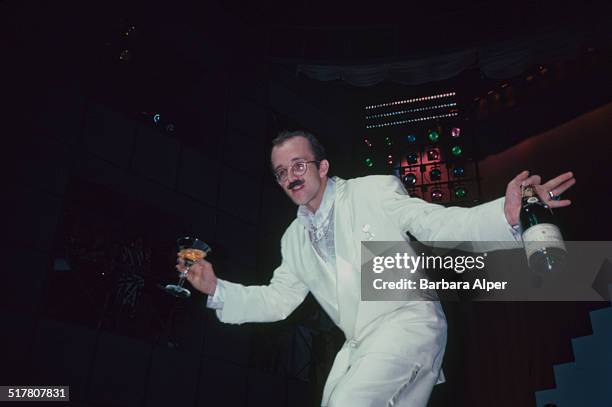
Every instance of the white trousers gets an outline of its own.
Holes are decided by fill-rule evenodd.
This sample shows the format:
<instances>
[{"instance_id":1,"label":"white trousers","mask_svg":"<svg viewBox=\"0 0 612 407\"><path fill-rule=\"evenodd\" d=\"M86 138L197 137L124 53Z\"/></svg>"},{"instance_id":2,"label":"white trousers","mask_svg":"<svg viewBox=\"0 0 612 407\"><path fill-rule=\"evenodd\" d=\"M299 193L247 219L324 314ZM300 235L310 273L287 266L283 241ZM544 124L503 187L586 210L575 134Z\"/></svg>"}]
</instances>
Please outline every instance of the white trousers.
<instances>
[{"instance_id":1,"label":"white trousers","mask_svg":"<svg viewBox=\"0 0 612 407\"><path fill-rule=\"evenodd\" d=\"M323 393L322 405L329 407L385 407L389 406L414 407L426 406L434 385L445 381L441 368L447 336L446 321L440 304L436 302L417 301L407 304L376 320L361 330L357 336L349 339L336 356Z\"/></svg>"},{"instance_id":2,"label":"white trousers","mask_svg":"<svg viewBox=\"0 0 612 407\"><path fill-rule=\"evenodd\" d=\"M356 360L340 380L331 395L328 407L426 407L433 387L438 380L438 375L425 368L419 364L398 358L390 355L378 353L369 353Z\"/></svg>"}]
</instances>

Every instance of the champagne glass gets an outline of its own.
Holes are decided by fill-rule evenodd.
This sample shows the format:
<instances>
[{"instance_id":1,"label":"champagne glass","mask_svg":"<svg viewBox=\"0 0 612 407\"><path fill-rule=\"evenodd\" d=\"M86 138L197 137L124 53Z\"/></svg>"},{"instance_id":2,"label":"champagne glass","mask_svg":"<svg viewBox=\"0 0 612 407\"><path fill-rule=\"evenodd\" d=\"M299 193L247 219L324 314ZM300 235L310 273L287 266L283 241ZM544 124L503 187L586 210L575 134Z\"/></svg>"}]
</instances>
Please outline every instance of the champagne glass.
<instances>
[{"instance_id":1,"label":"champagne glass","mask_svg":"<svg viewBox=\"0 0 612 407\"><path fill-rule=\"evenodd\" d=\"M177 240L177 245L179 249L179 254L184 260L186 269L180 273L180 277L177 284L169 284L164 287L165 291L179 298L188 298L191 296L191 292L183 286L190 266L199 260L205 258L211 249L207 244L198 238L188 237L182 237Z\"/></svg>"}]
</instances>

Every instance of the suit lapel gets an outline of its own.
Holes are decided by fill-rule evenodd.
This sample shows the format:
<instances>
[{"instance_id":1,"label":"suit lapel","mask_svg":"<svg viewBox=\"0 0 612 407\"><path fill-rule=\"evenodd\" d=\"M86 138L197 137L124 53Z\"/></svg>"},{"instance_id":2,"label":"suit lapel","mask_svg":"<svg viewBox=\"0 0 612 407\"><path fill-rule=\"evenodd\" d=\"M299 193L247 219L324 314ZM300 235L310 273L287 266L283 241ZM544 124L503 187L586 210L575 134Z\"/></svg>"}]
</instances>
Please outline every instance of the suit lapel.
<instances>
[{"instance_id":1,"label":"suit lapel","mask_svg":"<svg viewBox=\"0 0 612 407\"><path fill-rule=\"evenodd\" d=\"M353 263L358 253L355 252L355 246L353 228L353 209L346 195L346 181L336 177L336 192L334 210L334 228L337 276L337 286L336 284L340 321L340 326L347 337L347 339L353 337L360 299L360 283L359 274L354 271Z\"/></svg>"}]
</instances>

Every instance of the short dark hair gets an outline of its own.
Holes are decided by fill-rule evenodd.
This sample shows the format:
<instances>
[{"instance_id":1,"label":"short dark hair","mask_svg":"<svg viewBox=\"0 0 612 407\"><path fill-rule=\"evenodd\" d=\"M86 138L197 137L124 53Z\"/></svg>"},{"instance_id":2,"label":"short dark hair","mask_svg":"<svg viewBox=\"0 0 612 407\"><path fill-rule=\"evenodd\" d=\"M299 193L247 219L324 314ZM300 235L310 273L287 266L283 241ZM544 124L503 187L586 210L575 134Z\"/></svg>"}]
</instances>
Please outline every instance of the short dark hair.
<instances>
[{"instance_id":1,"label":"short dark hair","mask_svg":"<svg viewBox=\"0 0 612 407\"><path fill-rule=\"evenodd\" d=\"M307 131L303 130L296 130L292 131L286 130L281 130L278 134L272 141L272 148L273 148L282 144L286 141L293 138L298 137L303 137L307 139L309 143L311 151L313 154L318 166L320 161L326 159L326 154L325 149L323 146L313 134Z\"/></svg>"}]
</instances>

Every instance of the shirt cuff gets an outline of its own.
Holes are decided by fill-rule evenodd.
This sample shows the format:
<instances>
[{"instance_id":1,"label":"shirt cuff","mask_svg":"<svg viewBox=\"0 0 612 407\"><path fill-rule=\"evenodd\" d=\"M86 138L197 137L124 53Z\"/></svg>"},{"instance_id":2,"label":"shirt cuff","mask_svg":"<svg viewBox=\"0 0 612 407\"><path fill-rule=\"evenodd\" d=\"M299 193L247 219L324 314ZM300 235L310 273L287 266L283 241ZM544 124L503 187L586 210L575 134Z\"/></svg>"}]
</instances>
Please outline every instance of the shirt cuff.
<instances>
[{"instance_id":1,"label":"shirt cuff","mask_svg":"<svg viewBox=\"0 0 612 407\"><path fill-rule=\"evenodd\" d=\"M522 229L519 223L518 225L511 226L511 232L513 236L516 241L521 241L522 239Z\"/></svg>"},{"instance_id":2,"label":"shirt cuff","mask_svg":"<svg viewBox=\"0 0 612 407\"><path fill-rule=\"evenodd\" d=\"M224 283L222 279L217 279L217 283L214 295L209 295L207 299L207 303L206 304L207 308L218 310L222 309L224 304L225 292Z\"/></svg>"},{"instance_id":3,"label":"shirt cuff","mask_svg":"<svg viewBox=\"0 0 612 407\"><path fill-rule=\"evenodd\" d=\"M519 242L523 240L523 231L521 228L521 224L511 225L506 218L506 215L502 208L502 215L504 219L504 223L506 224L511 235L515 242ZM503 204L502 207L503 209Z\"/></svg>"}]
</instances>

